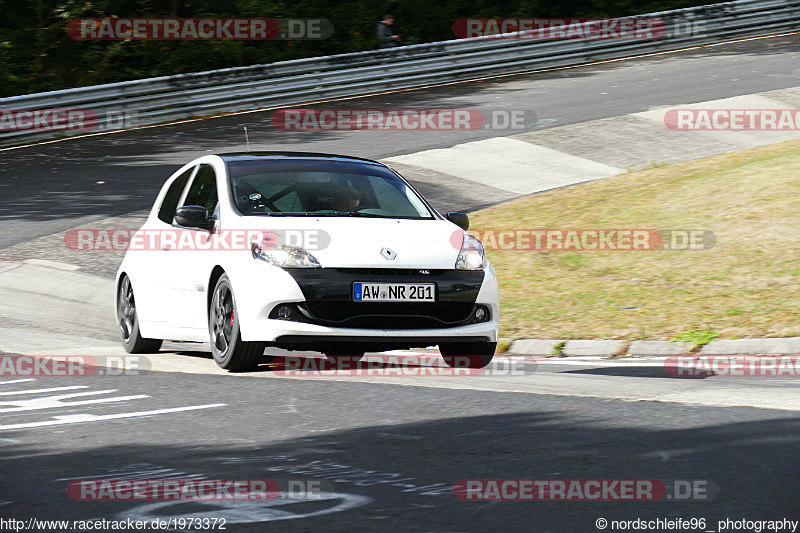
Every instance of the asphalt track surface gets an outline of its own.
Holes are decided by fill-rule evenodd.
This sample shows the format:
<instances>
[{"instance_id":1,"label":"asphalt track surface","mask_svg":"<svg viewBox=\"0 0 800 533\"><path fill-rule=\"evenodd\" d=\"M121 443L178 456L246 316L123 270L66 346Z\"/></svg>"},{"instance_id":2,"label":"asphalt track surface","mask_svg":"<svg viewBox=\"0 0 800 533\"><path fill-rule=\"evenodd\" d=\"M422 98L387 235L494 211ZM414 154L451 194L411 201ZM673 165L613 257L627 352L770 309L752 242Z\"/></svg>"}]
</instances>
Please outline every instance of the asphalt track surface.
<instances>
[{"instance_id":1,"label":"asphalt track surface","mask_svg":"<svg viewBox=\"0 0 800 533\"><path fill-rule=\"evenodd\" d=\"M717 520L776 520L800 518L798 500L800 417L794 407L753 408L744 394L740 405L695 404L687 381L670 377L655 366L539 363L525 392L497 377L492 387L473 386L466 376L463 387L275 377L266 366L251 375L220 375L206 352L184 351L157 356L187 360L202 371L195 373L161 371L74 378L0 379L0 519L145 519L195 516L226 517L231 531L598 531L596 520L705 519L704 527L682 527L686 531L719 531ZM0 153L0 248L94 220L149 207L163 180L182 163L205 153L244 150L242 126L248 126L253 150L284 149L344 153L377 159L501 135L509 131L353 133L284 133L269 126L267 111L8 150ZM533 110L540 121L530 127L551 127L642 111L655 106L697 102L799 85L798 35L752 41L586 67L319 105L328 108L446 107ZM106 478L322 480L330 493L315 502L281 498L271 503L86 502L72 500L65 491L70 479ZM709 498L692 500L516 502L460 501L451 491L458 479L650 479L706 482ZM712 378L690 382L709 391L748 389L754 397L768 398L796 387L796 378ZM422 191L437 205L451 205L454 199L474 207L481 204L465 190L435 187ZM603 397L623 389L636 389L636 402ZM684 390L670 401L659 400L654 391ZM582 394L589 385L607 391L593 396ZM92 394L54 401L53 395Z\"/></svg>"},{"instance_id":2,"label":"asphalt track surface","mask_svg":"<svg viewBox=\"0 0 800 533\"><path fill-rule=\"evenodd\" d=\"M618 401L604 399L365 383L349 383L298 379L141 372L136 375L71 378L43 378L30 382L1 385L3 393L80 385L88 387L78 392L105 391L105 396L142 395L142 399L39 411L28 410L2 413L2 443L4 470L0 492L0 515L22 519L144 519L199 516L226 518L232 531L405 531L428 532L489 531L596 531L595 520L704 518L709 526L688 531L717 531L717 520L798 518L797 475L800 470L797 449L800 420L795 411ZM329 493L313 501L285 497L271 502L207 502L203 503L75 501L66 494L71 479L272 479L280 483L321 481ZM460 479L657 479L669 485L675 480L706 483L706 500L519 502L459 501L451 487ZM85 416L194 407L201 409L99 422L19 429L13 427L81 412ZM635 377L657 380L672 379L661 370L633 365L605 370L610 383ZM543 379L556 372L597 374L593 365L560 367L543 363L537 369ZM4 396L5 401L36 397L35 393Z\"/></svg>"},{"instance_id":3,"label":"asphalt track surface","mask_svg":"<svg viewBox=\"0 0 800 533\"><path fill-rule=\"evenodd\" d=\"M276 130L269 121L271 110L89 137L0 151L0 249L36 237L62 231L99 218L149 208L164 179L183 164L203 154L246 151L243 127L247 125L252 150L287 150L338 153L378 159L493 137L524 132L517 130L482 130L463 132L399 131L380 134L373 132L288 132ZM655 106L686 104L796 86L800 77L800 36L795 35L747 41L595 65L314 105L330 109L443 108L476 109L487 113L496 110L525 110L536 117L527 124L528 131L645 111ZM484 204L459 185L427 183L420 189L439 210L458 208L468 211Z\"/></svg>"}]
</instances>

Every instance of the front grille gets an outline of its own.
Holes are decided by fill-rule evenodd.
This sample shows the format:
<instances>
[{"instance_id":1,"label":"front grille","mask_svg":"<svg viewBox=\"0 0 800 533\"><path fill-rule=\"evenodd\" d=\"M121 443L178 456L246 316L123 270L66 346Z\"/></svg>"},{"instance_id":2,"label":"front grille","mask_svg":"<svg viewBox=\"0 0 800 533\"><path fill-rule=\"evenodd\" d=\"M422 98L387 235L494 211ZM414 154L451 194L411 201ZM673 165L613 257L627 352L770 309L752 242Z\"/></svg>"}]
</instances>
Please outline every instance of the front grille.
<instances>
[{"instance_id":1,"label":"front grille","mask_svg":"<svg viewBox=\"0 0 800 533\"><path fill-rule=\"evenodd\" d=\"M476 299L484 277L484 271L463 271L439 269L403 268L326 268L320 269L292 269L288 270L303 292L306 301L297 303L292 320L337 327L372 329L421 329L454 327L472 323ZM435 283L437 302L353 302L353 282L363 282L414 283L424 281ZM270 314L270 318L278 318L278 305Z\"/></svg>"},{"instance_id":2,"label":"front grille","mask_svg":"<svg viewBox=\"0 0 800 533\"><path fill-rule=\"evenodd\" d=\"M311 301L300 304L314 323L343 327L378 329L417 329L451 327L464 324L470 318L474 305L470 303L452 302L423 303L415 302L352 302L330 301Z\"/></svg>"},{"instance_id":3,"label":"front grille","mask_svg":"<svg viewBox=\"0 0 800 533\"><path fill-rule=\"evenodd\" d=\"M440 276L449 271L441 269L427 269L391 268L335 268L337 272L348 275L386 276L406 276L431 278Z\"/></svg>"}]
</instances>

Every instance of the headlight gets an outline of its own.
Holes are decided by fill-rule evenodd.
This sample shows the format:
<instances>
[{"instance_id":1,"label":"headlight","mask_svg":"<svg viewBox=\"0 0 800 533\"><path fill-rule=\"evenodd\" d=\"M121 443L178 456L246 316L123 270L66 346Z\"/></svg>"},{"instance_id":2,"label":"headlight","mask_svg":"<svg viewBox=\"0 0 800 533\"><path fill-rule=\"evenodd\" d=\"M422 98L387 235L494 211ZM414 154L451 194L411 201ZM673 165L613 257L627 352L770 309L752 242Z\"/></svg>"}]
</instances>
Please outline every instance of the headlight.
<instances>
[{"instance_id":1,"label":"headlight","mask_svg":"<svg viewBox=\"0 0 800 533\"><path fill-rule=\"evenodd\" d=\"M462 248L459 253L455 266L459 270L481 270L485 268L487 263L483 247L480 241L476 238L464 232Z\"/></svg>"},{"instance_id":2,"label":"headlight","mask_svg":"<svg viewBox=\"0 0 800 533\"><path fill-rule=\"evenodd\" d=\"M270 264L284 268L321 268L321 265L316 258L305 250L299 247L276 244L265 247L262 242L255 241L251 241L251 249L253 257L264 261Z\"/></svg>"}]
</instances>

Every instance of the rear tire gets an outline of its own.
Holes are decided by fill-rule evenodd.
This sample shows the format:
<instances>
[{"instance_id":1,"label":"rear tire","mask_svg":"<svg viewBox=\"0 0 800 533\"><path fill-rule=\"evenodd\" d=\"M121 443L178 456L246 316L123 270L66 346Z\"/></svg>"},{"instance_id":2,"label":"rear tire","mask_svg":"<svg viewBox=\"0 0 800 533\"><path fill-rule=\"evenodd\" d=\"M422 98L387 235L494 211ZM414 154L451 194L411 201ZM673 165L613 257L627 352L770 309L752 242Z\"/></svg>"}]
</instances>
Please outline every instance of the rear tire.
<instances>
[{"instance_id":1,"label":"rear tire","mask_svg":"<svg viewBox=\"0 0 800 533\"><path fill-rule=\"evenodd\" d=\"M210 341L213 357L218 366L232 372L240 372L254 370L262 360L265 347L265 343L259 342L246 342L241 340L239 321L231 285L227 275L223 274L218 280L214 289L209 310L209 327Z\"/></svg>"},{"instance_id":2,"label":"rear tire","mask_svg":"<svg viewBox=\"0 0 800 533\"><path fill-rule=\"evenodd\" d=\"M120 340L125 350L129 353L138 354L151 353L155 353L159 351L163 341L159 339L151 339L143 338L140 333L138 318L133 290L129 277L124 274L121 279L117 295L117 310L116 314L118 323Z\"/></svg>"},{"instance_id":3,"label":"rear tire","mask_svg":"<svg viewBox=\"0 0 800 533\"><path fill-rule=\"evenodd\" d=\"M448 366L456 368L484 368L490 363L492 359L497 346L496 342L479 341L477 342L457 343L439 344L440 352L444 361Z\"/></svg>"}]
</instances>

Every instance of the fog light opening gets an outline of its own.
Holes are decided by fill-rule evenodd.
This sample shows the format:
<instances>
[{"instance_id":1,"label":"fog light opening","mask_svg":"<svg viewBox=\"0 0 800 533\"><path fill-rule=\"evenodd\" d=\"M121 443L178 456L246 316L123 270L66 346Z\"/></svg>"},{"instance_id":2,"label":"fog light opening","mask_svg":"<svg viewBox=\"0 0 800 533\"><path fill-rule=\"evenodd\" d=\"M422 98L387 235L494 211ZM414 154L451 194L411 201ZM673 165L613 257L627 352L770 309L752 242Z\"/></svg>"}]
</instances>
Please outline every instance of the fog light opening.
<instances>
[{"instance_id":1,"label":"fog light opening","mask_svg":"<svg viewBox=\"0 0 800 533\"><path fill-rule=\"evenodd\" d=\"M474 312L473 317L476 322L483 322L489 320L489 313L488 309L484 306L477 306Z\"/></svg>"},{"instance_id":2,"label":"fog light opening","mask_svg":"<svg viewBox=\"0 0 800 533\"><path fill-rule=\"evenodd\" d=\"M287 305L283 305L278 308L277 313L277 318L283 320L291 320L293 313L292 307Z\"/></svg>"}]
</instances>

